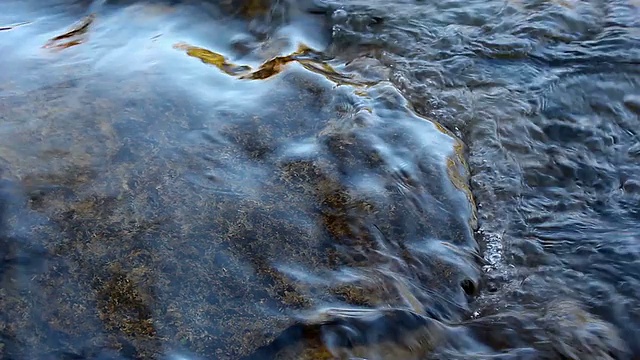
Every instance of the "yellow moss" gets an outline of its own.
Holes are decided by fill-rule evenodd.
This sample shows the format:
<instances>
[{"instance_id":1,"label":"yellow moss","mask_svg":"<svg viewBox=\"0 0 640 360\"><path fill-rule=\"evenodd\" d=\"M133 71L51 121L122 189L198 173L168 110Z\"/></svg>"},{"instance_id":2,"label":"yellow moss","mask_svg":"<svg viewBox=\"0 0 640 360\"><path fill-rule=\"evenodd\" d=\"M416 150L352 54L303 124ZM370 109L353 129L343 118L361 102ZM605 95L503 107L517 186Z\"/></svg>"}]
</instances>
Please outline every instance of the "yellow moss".
<instances>
[{"instance_id":1,"label":"yellow moss","mask_svg":"<svg viewBox=\"0 0 640 360\"><path fill-rule=\"evenodd\" d=\"M80 22L67 32L61 35L55 37L49 40L44 46L46 48L51 48L62 49L77 45L83 43L85 40L84 36L87 32L95 19L95 14L91 14L86 17ZM62 41L68 39L68 41L64 42Z\"/></svg>"},{"instance_id":2,"label":"yellow moss","mask_svg":"<svg viewBox=\"0 0 640 360\"><path fill-rule=\"evenodd\" d=\"M477 227L477 218L475 202L473 195L469 187L465 173L468 174L469 172L464 156L464 144L460 141L456 139L456 142L454 146L454 154L447 159L447 171L450 179L456 188L464 192L469 202L472 206L472 212L470 220L470 225L473 229Z\"/></svg>"},{"instance_id":3,"label":"yellow moss","mask_svg":"<svg viewBox=\"0 0 640 360\"><path fill-rule=\"evenodd\" d=\"M178 43L174 45L174 49L184 50L188 56L200 59L203 63L215 66L216 67L228 75L235 76L251 70L250 66L238 66L227 61L227 59L222 55L212 51L202 48L186 44L187 43Z\"/></svg>"},{"instance_id":4,"label":"yellow moss","mask_svg":"<svg viewBox=\"0 0 640 360\"><path fill-rule=\"evenodd\" d=\"M280 56L275 57L264 62L257 70L253 71L251 67L246 65L236 65L230 62L222 55L207 49L183 43L178 43L173 46L175 49L184 50L187 55L201 60L205 64L213 65L228 75L236 77L245 80L262 80L267 79L282 72L288 63L297 62L302 65L305 69L322 75L331 81L340 85L365 86L372 85L373 83L352 80L349 76L341 74L328 64L317 59L319 53L304 44L300 44L295 52L288 55Z\"/></svg>"},{"instance_id":5,"label":"yellow moss","mask_svg":"<svg viewBox=\"0 0 640 360\"><path fill-rule=\"evenodd\" d=\"M269 1L265 0L249 0L244 3L243 9L243 14L248 17L251 18L261 15L265 13L269 10Z\"/></svg>"}]
</instances>

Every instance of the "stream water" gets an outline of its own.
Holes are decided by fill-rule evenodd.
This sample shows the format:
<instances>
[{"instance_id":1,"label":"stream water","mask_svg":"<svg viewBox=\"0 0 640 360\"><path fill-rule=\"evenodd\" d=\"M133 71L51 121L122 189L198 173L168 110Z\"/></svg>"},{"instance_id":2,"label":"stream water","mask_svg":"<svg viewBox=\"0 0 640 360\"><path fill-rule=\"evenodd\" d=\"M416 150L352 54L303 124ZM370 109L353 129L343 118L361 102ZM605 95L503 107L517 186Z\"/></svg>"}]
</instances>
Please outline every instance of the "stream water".
<instances>
[{"instance_id":1,"label":"stream water","mask_svg":"<svg viewBox=\"0 0 640 360\"><path fill-rule=\"evenodd\" d=\"M636 0L370 0L316 1L270 0L170 1L98 0L3 0L0 4L0 359L633 359L640 358L640 118L640 3Z\"/></svg>"}]
</instances>

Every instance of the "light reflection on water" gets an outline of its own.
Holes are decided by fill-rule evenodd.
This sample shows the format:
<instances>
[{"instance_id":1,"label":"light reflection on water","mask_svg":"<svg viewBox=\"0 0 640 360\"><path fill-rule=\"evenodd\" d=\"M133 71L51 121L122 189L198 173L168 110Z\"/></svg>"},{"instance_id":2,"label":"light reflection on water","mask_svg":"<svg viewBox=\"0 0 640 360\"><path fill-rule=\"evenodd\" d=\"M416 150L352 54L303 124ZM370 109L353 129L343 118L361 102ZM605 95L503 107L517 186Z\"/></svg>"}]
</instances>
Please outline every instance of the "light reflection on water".
<instances>
[{"instance_id":1,"label":"light reflection on water","mask_svg":"<svg viewBox=\"0 0 640 360\"><path fill-rule=\"evenodd\" d=\"M625 65L637 61L634 5L616 1L587 4L551 2L348 2L232 1L215 2L69 1L31 2L5 1L0 10L0 80L0 309L0 355L9 358L274 358L472 358L633 358L637 320L637 234L635 142L637 75Z\"/></svg>"}]
</instances>

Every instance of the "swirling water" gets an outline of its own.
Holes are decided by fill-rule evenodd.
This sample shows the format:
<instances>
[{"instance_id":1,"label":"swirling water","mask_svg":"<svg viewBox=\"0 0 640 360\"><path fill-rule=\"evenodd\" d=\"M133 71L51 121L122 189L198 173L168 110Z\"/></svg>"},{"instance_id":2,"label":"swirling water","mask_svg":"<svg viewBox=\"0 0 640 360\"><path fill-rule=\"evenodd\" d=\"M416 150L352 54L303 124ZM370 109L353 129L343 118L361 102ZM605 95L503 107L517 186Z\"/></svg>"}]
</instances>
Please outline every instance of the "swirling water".
<instances>
[{"instance_id":1,"label":"swirling water","mask_svg":"<svg viewBox=\"0 0 640 360\"><path fill-rule=\"evenodd\" d=\"M130 359L141 358L250 359L290 358L443 359L631 359L640 357L640 164L640 69L640 4L633 0L379 1L139 1L6 0L0 3L0 266L0 359Z\"/></svg>"}]
</instances>

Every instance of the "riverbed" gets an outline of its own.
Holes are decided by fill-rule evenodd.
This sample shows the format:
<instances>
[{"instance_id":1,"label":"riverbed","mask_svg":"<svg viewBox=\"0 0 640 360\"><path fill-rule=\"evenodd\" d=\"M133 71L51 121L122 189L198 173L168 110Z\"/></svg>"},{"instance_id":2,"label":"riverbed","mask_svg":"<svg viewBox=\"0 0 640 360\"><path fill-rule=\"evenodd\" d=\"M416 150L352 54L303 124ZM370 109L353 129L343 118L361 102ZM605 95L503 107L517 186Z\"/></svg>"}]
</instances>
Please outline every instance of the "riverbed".
<instances>
[{"instance_id":1,"label":"riverbed","mask_svg":"<svg viewBox=\"0 0 640 360\"><path fill-rule=\"evenodd\" d=\"M42 1L4 0L0 8L0 359L632 359L640 357L640 18L640 3L634 0L344 1L235 0L215 1L54 0Z\"/></svg>"}]
</instances>

